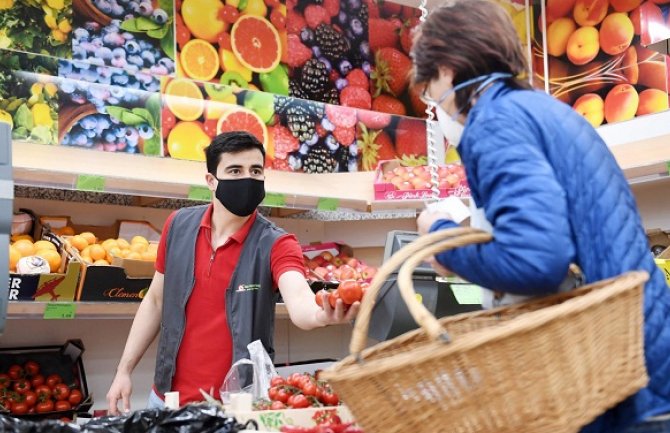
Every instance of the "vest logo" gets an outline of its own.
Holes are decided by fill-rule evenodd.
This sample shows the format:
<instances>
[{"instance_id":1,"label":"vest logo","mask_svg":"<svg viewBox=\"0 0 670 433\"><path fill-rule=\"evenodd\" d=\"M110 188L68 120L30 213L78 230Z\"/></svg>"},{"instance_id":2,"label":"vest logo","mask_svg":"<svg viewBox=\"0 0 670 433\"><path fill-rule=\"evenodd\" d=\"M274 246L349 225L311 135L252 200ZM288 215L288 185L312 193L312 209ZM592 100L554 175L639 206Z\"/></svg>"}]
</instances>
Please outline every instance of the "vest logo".
<instances>
[{"instance_id":1,"label":"vest logo","mask_svg":"<svg viewBox=\"0 0 670 433\"><path fill-rule=\"evenodd\" d=\"M242 284L240 285L239 285L236 291L237 292L243 292L256 291L260 290L261 286L260 284Z\"/></svg>"}]
</instances>

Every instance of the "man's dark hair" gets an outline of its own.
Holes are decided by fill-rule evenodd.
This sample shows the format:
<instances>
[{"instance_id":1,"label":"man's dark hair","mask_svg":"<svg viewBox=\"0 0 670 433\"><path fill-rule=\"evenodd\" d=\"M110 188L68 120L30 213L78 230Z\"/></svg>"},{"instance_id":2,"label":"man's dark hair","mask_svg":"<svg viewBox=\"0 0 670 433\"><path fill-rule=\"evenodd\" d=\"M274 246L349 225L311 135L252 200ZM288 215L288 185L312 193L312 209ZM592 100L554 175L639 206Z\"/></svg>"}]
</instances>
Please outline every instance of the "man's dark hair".
<instances>
[{"instance_id":1,"label":"man's dark hair","mask_svg":"<svg viewBox=\"0 0 670 433\"><path fill-rule=\"evenodd\" d=\"M255 149L259 150L265 160L265 150L262 143L253 135L245 131L233 131L220 134L213 138L209 146L205 148L206 162L208 172L216 176L217 167L221 159L221 155L225 153L231 153L233 154Z\"/></svg>"}]
</instances>

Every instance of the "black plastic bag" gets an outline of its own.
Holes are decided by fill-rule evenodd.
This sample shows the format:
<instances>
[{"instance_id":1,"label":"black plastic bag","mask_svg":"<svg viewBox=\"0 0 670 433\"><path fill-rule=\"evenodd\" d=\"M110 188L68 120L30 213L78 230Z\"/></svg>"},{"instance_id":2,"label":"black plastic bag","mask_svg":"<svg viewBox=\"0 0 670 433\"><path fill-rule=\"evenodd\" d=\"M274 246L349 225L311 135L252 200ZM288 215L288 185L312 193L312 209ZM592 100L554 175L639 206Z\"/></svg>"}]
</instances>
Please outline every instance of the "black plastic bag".
<instances>
[{"instance_id":1,"label":"black plastic bag","mask_svg":"<svg viewBox=\"0 0 670 433\"><path fill-rule=\"evenodd\" d=\"M51 420L31 421L0 415L0 433L80 433L80 429L76 425L71 425L55 420Z\"/></svg>"},{"instance_id":2,"label":"black plastic bag","mask_svg":"<svg viewBox=\"0 0 670 433\"><path fill-rule=\"evenodd\" d=\"M235 433L247 429L257 429L255 422L250 422L244 425L240 424L232 417L226 415L220 407L206 404L198 404L196 405L188 405L176 411L153 409L137 411L127 415L115 416L110 416L93 420L82 427L82 433L213 433Z\"/></svg>"}]
</instances>

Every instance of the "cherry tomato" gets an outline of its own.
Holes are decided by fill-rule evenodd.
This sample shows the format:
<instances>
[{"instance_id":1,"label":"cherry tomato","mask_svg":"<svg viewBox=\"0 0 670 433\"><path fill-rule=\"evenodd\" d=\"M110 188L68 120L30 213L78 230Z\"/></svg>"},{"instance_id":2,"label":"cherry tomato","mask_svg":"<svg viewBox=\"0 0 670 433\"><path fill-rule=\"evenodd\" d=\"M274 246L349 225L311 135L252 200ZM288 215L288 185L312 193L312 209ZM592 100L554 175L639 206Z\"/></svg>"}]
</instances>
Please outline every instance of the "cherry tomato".
<instances>
[{"instance_id":1,"label":"cherry tomato","mask_svg":"<svg viewBox=\"0 0 670 433\"><path fill-rule=\"evenodd\" d=\"M292 394L288 392L288 391L284 389L280 389L277 394L276 399L276 401L279 401L286 404L288 401L291 396L292 398Z\"/></svg>"},{"instance_id":2,"label":"cherry tomato","mask_svg":"<svg viewBox=\"0 0 670 433\"><path fill-rule=\"evenodd\" d=\"M22 415L27 413L29 408L27 404L24 402L16 402L11 404L11 413L12 413L16 415Z\"/></svg>"},{"instance_id":3,"label":"cherry tomato","mask_svg":"<svg viewBox=\"0 0 670 433\"><path fill-rule=\"evenodd\" d=\"M35 391L29 390L24 393L24 396L26 404L30 407L34 407L37 402L37 395Z\"/></svg>"},{"instance_id":4,"label":"cherry tomato","mask_svg":"<svg viewBox=\"0 0 670 433\"><path fill-rule=\"evenodd\" d=\"M316 396L317 394L317 387L315 383L311 381L304 383L302 387L302 391L305 396Z\"/></svg>"},{"instance_id":5,"label":"cherry tomato","mask_svg":"<svg viewBox=\"0 0 670 433\"><path fill-rule=\"evenodd\" d=\"M331 406L337 406L339 403L339 398L336 394L331 391L333 390L325 390L322 397L324 404Z\"/></svg>"},{"instance_id":6,"label":"cherry tomato","mask_svg":"<svg viewBox=\"0 0 670 433\"><path fill-rule=\"evenodd\" d=\"M269 388L268 393L270 400L275 401L277 400L277 397L279 390L276 386L273 386Z\"/></svg>"},{"instance_id":7,"label":"cherry tomato","mask_svg":"<svg viewBox=\"0 0 670 433\"><path fill-rule=\"evenodd\" d=\"M75 407L79 404L80 404L83 398L82 392L78 389L77 390L76 388L72 390L68 399L69 403L74 407Z\"/></svg>"},{"instance_id":8,"label":"cherry tomato","mask_svg":"<svg viewBox=\"0 0 670 433\"><path fill-rule=\"evenodd\" d=\"M0 390L2 390L8 387L10 383L11 379L10 379L9 375L3 373L1 374L0 375Z\"/></svg>"},{"instance_id":9,"label":"cherry tomato","mask_svg":"<svg viewBox=\"0 0 670 433\"><path fill-rule=\"evenodd\" d=\"M337 290L341 299L345 304L350 305L356 302L359 302L362 298L362 290L360 286L357 281L353 280L347 280L340 283L340 284Z\"/></svg>"},{"instance_id":10,"label":"cherry tomato","mask_svg":"<svg viewBox=\"0 0 670 433\"><path fill-rule=\"evenodd\" d=\"M57 384L62 383L62 379L60 375L56 374L50 374L46 379L46 383L52 390Z\"/></svg>"},{"instance_id":11,"label":"cherry tomato","mask_svg":"<svg viewBox=\"0 0 670 433\"><path fill-rule=\"evenodd\" d=\"M305 395L298 394L293 396L293 400L289 404L290 407L298 409L299 408L306 408L310 406L310 403L308 399Z\"/></svg>"},{"instance_id":12,"label":"cherry tomato","mask_svg":"<svg viewBox=\"0 0 670 433\"><path fill-rule=\"evenodd\" d=\"M57 383L59 384L56 384L53 390L53 394L56 400L62 401L67 400L70 394L70 389L66 384L62 383Z\"/></svg>"},{"instance_id":13,"label":"cherry tomato","mask_svg":"<svg viewBox=\"0 0 670 433\"><path fill-rule=\"evenodd\" d=\"M21 394L25 393L25 392L30 390L31 388L30 382L26 379L20 379L16 381L15 381L13 386L13 390Z\"/></svg>"},{"instance_id":14,"label":"cherry tomato","mask_svg":"<svg viewBox=\"0 0 670 433\"><path fill-rule=\"evenodd\" d=\"M71 405L68 401L64 400L60 400L55 403L54 409L57 411L67 411L72 409Z\"/></svg>"},{"instance_id":15,"label":"cherry tomato","mask_svg":"<svg viewBox=\"0 0 670 433\"><path fill-rule=\"evenodd\" d=\"M271 405L270 406L270 410L281 410L286 409L286 405L283 403L279 401L273 401Z\"/></svg>"},{"instance_id":16,"label":"cherry tomato","mask_svg":"<svg viewBox=\"0 0 670 433\"><path fill-rule=\"evenodd\" d=\"M38 374L40 370L40 365L36 362L31 360L31 361L26 362L25 366L24 364L24 369L27 374L32 377Z\"/></svg>"},{"instance_id":17,"label":"cherry tomato","mask_svg":"<svg viewBox=\"0 0 670 433\"><path fill-rule=\"evenodd\" d=\"M294 387L298 387L301 374L297 373L293 373L288 377L286 381L288 384L289 385Z\"/></svg>"},{"instance_id":18,"label":"cherry tomato","mask_svg":"<svg viewBox=\"0 0 670 433\"><path fill-rule=\"evenodd\" d=\"M277 386L284 385L286 382L284 378L280 376L276 376L271 379L270 386L273 387Z\"/></svg>"},{"instance_id":19,"label":"cherry tomato","mask_svg":"<svg viewBox=\"0 0 670 433\"><path fill-rule=\"evenodd\" d=\"M8 372L9 377L13 380L17 380L23 377L24 376L24 372L23 368L19 365L18 364L14 364L9 367Z\"/></svg>"},{"instance_id":20,"label":"cherry tomato","mask_svg":"<svg viewBox=\"0 0 670 433\"><path fill-rule=\"evenodd\" d=\"M40 400L47 400L51 398L52 392L51 388L50 388L46 385L41 385L34 389L34 390Z\"/></svg>"},{"instance_id":21,"label":"cherry tomato","mask_svg":"<svg viewBox=\"0 0 670 433\"><path fill-rule=\"evenodd\" d=\"M40 386L45 384L45 377L41 374L37 374L30 380L31 386L34 389Z\"/></svg>"},{"instance_id":22,"label":"cherry tomato","mask_svg":"<svg viewBox=\"0 0 670 433\"><path fill-rule=\"evenodd\" d=\"M35 407L37 413L41 413L50 412L54 410L54 402L50 400L43 400L45 401L40 401Z\"/></svg>"}]
</instances>

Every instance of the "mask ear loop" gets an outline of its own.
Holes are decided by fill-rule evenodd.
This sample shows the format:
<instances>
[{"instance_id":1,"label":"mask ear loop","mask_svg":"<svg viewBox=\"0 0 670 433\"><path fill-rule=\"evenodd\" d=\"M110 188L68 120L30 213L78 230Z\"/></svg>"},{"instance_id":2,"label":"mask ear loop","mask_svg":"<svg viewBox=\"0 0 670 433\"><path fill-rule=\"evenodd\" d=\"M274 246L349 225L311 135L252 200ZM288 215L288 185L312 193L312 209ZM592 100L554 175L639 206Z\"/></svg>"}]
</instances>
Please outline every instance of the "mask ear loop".
<instances>
[{"instance_id":1,"label":"mask ear loop","mask_svg":"<svg viewBox=\"0 0 670 433\"><path fill-rule=\"evenodd\" d=\"M431 197L430 202L437 202L440 198L439 181L438 172L437 143L435 137L433 125L435 121L435 116L434 112L435 104L427 104L425 112L427 116L426 122L427 134L427 159L431 180ZM419 7L421 12L420 21L422 23L426 21L428 15L427 0L421 0Z\"/></svg>"}]
</instances>

